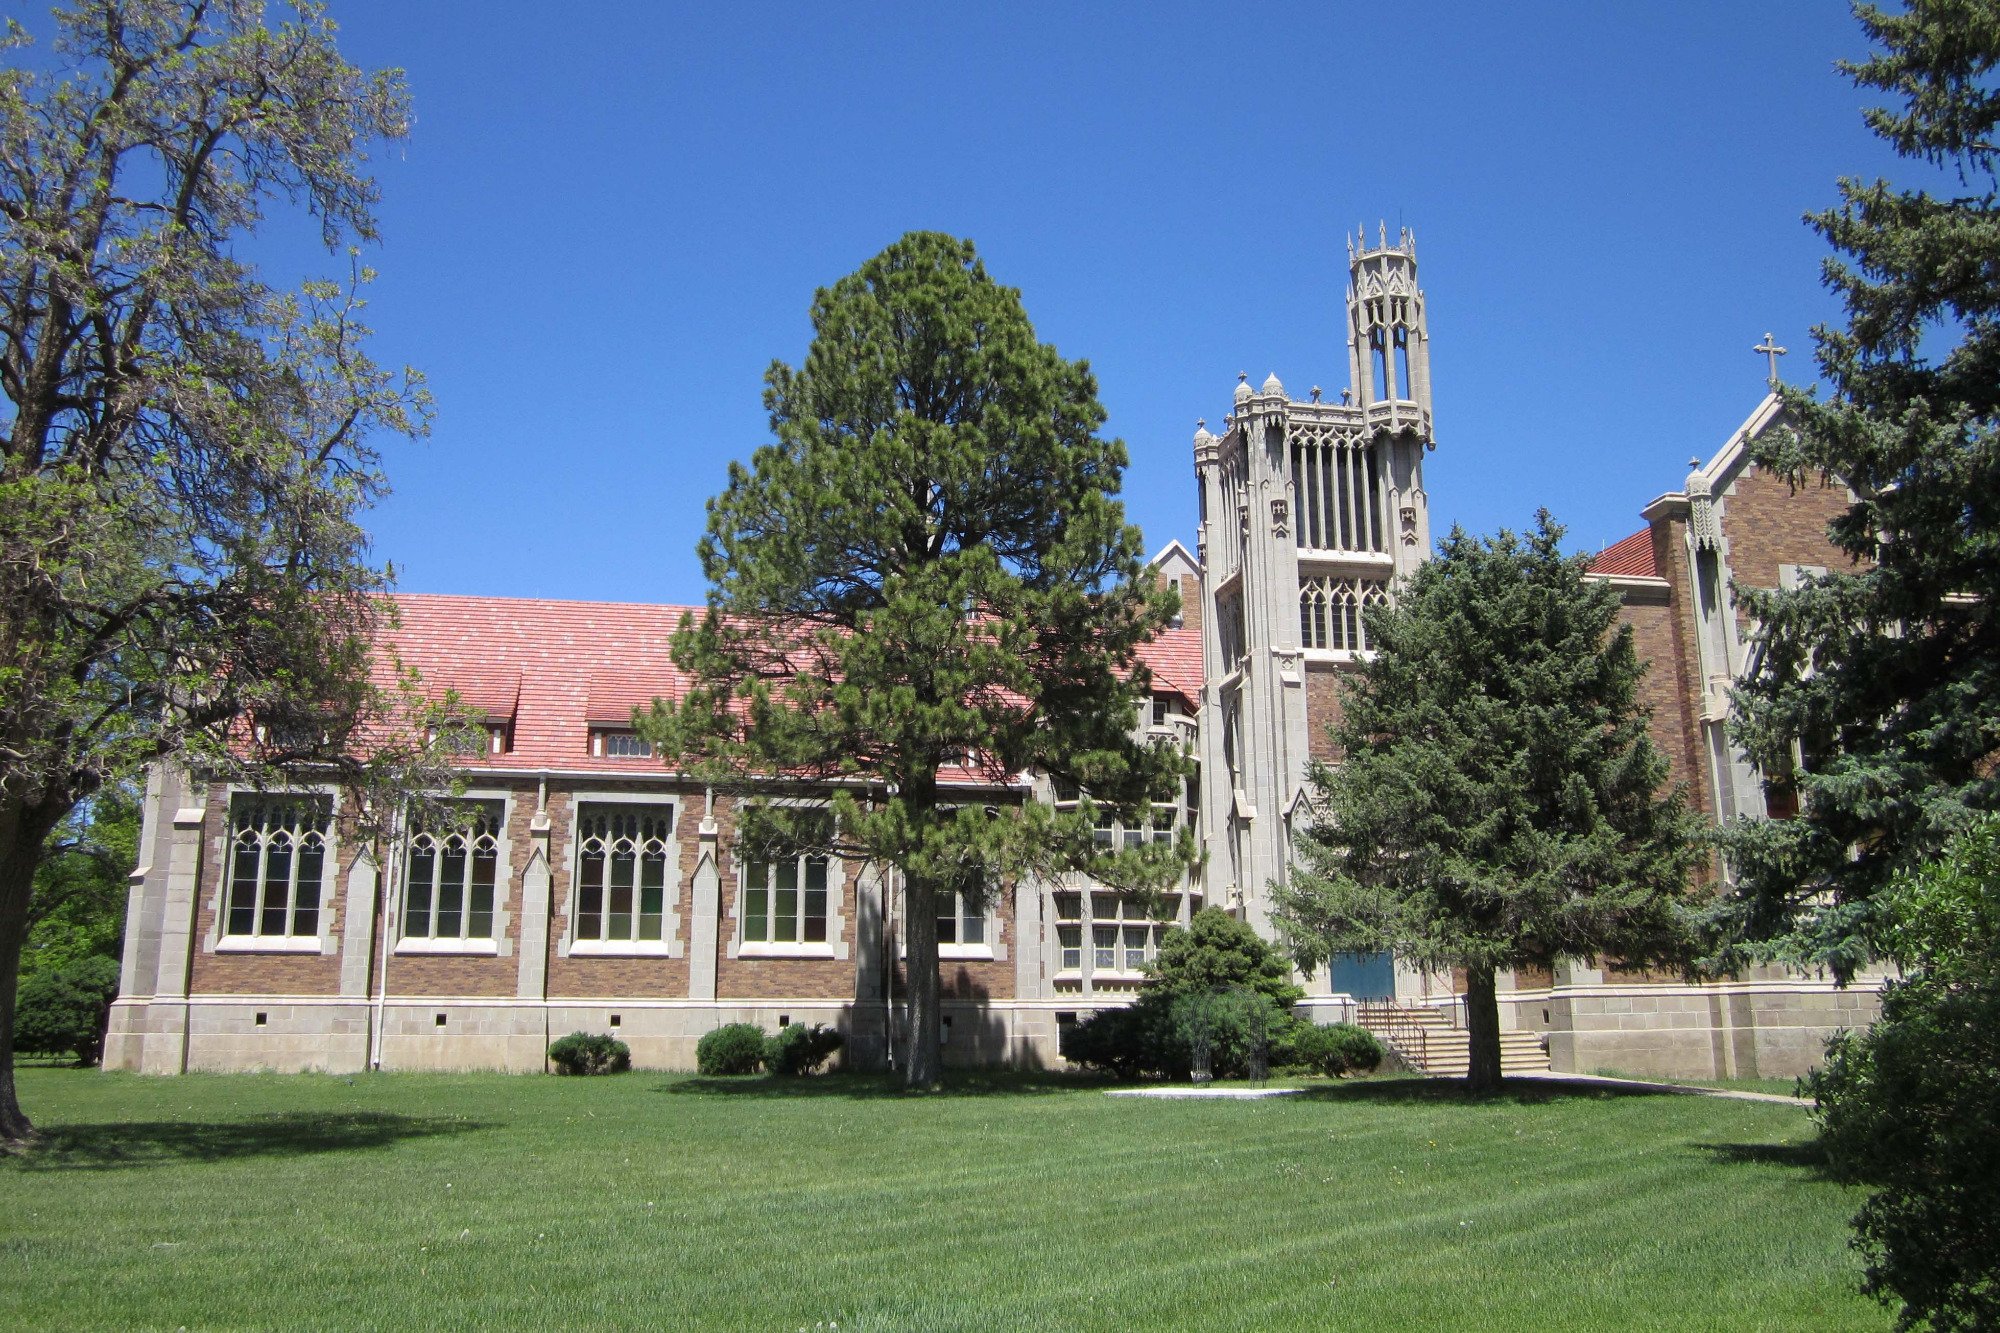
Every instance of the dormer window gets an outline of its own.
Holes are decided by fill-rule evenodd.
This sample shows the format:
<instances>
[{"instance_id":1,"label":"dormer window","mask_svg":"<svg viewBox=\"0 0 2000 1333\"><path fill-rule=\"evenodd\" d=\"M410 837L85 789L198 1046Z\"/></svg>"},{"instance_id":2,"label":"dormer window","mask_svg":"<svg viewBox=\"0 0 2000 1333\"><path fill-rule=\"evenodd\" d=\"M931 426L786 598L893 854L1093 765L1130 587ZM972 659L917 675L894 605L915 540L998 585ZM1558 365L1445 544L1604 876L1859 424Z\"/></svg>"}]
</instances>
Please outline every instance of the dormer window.
<instances>
[{"instance_id":1,"label":"dormer window","mask_svg":"<svg viewBox=\"0 0 2000 1333\"><path fill-rule=\"evenodd\" d=\"M512 749L511 727L503 722L489 722L478 727L459 730L446 737L443 748L452 755L462 757L505 754ZM428 734L429 741L437 742L440 734L434 727Z\"/></svg>"},{"instance_id":2,"label":"dormer window","mask_svg":"<svg viewBox=\"0 0 2000 1333\"><path fill-rule=\"evenodd\" d=\"M650 758L656 756L653 745L631 730L600 729L592 733L591 753L596 756L620 758Z\"/></svg>"}]
</instances>

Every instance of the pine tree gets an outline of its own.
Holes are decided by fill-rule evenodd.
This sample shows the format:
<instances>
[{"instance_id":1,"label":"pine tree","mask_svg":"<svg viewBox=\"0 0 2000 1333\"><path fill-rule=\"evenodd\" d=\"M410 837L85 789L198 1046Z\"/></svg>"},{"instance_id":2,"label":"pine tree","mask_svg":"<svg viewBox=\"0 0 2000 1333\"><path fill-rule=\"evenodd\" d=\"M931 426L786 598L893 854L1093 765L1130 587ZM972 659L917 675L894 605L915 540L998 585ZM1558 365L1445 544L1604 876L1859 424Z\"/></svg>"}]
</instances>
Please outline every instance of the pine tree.
<instances>
[{"instance_id":1,"label":"pine tree","mask_svg":"<svg viewBox=\"0 0 2000 1333\"><path fill-rule=\"evenodd\" d=\"M910 1036L904 1075L913 1088L934 1085L939 1071L938 919L958 894L976 905L1022 876L1081 869L1140 894L1184 870L1191 843L1107 853L1091 837L1096 814L1139 820L1174 791L1186 765L1178 754L1134 739L1136 711L1150 684L1137 650L1172 617L1175 595L1141 577L1140 538L1115 499L1126 457L1122 444L1096 435L1104 417L1090 370L1037 340L1016 291L992 282L968 241L912 232L813 300L814 338L802 367L772 363L764 396L776 442L756 450L749 469L733 462L698 552L711 587L704 616L682 624L673 657L694 683L679 702L659 701L639 724L666 756L744 798L745 855L816 850L894 868L900 881ZM1011 799L1003 790L1027 770L1044 771L1090 794L1073 813ZM941 766L969 767L995 791L967 801L939 782ZM759 799L779 776L813 799L807 807Z\"/></svg>"},{"instance_id":2,"label":"pine tree","mask_svg":"<svg viewBox=\"0 0 2000 1333\"><path fill-rule=\"evenodd\" d=\"M1299 868L1274 894L1276 926L1301 967L1318 967L1336 952L1388 950L1430 971L1465 971L1471 1088L1490 1089L1501 1079L1496 971L1604 953L1635 965L1681 962L1691 870L1700 858L1696 821L1678 790L1663 791L1668 763L1650 741L1635 691L1642 674L1629 627L1617 626L1618 594L1558 549L1561 532L1544 510L1532 535L1479 540L1455 528L1401 591L1395 606L1371 610L1367 630L1376 656L1347 681L1334 737L1342 758L1314 770L1314 823L1298 842Z\"/></svg>"},{"instance_id":3,"label":"pine tree","mask_svg":"<svg viewBox=\"0 0 2000 1333\"><path fill-rule=\"evenodd\" d=\"M1848 974L1871 959L1875 895L1898 874L1934 857L1981 812L2000 808L2000 443L2000 196L1996 196L1995 124L2000 124L2000 4L1990 0L1918 0L1900 15L1861 5L1856 13L1880 51L1844 68L1861 87L1890 95L1899 105L1867 111L1866 124L1902 154L1929 164L1943 193L1844 178L1840 204L1809 219L1846 260L1828 259L1825 279L1846 303L1847 328L1814 330L1827 397L1783 390L1792 431L1769 433L1752 448L1753 460L1801 486L1827 476L1846 484L1858 497L1829 535L1856 562L1794 590L1738 589L1741 605L1760 627L1761 657L1738 695L1734 736L1768 775L1797 785L1800 818L1738 825L1726 836L1739 890L1717 914L1723 963L1752 952Z\"/></svg>"}]
</instances>

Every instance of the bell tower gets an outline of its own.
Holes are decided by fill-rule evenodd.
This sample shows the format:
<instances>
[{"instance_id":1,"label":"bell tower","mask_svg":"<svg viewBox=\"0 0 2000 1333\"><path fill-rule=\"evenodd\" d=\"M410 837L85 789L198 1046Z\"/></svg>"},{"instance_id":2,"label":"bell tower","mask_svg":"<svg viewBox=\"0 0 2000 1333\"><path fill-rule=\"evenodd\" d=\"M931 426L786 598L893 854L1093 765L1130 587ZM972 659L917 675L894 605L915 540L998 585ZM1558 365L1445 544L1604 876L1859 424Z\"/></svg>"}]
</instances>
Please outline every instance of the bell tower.
<instances>
[{"instance_id":1,"label":"bell tower","mask_svg":"<svg viewBox=\"0 0 2000 1333\"><path fill-rule=\"evenodd\" d=\"M1348 291L1350 382L1355 385L1359 406L1384 421L1415 431L1425 445L1430 445L1431 398L1427 324L1423 291L1417 286L1414 236L1404 228L1393 245L1387 241L1385 228L1379 228L1377 245L1367 245L1364 230L1348 240L1350 283Z\"/></svg>"},{"instance_id":2,"label":"bell tower","mask_svg":"<svg viewBox=\"0 0 2000 1333\"><path fill-rule=\"evenodd\" d=\"M1346 306L1350 387L1331 403L1317 387L1294 400L1274 373L1257 386L1241 375L1220 435L1201 426L1193 442L1200 503L1199 550L1204 595L1203 812L1210 901L1233 909L1261 930L1269 930L1269 887L1289 876L1293 838L1310 821L1309 774L1313 761L1335 761L1328 726L1338 718L1338 678L1371 658L1369 611L1389 602L1430 551L1429 514L1422 479L1424 458L1433 446L1427 314L1417 278L1414 236L1405 228L1392 244L1383 227L1372 246L1363 234L1349 237ZM1307 983L1313 995L1358 994L1359 984L1324 972Z\"/></svg>"}]
</instances>

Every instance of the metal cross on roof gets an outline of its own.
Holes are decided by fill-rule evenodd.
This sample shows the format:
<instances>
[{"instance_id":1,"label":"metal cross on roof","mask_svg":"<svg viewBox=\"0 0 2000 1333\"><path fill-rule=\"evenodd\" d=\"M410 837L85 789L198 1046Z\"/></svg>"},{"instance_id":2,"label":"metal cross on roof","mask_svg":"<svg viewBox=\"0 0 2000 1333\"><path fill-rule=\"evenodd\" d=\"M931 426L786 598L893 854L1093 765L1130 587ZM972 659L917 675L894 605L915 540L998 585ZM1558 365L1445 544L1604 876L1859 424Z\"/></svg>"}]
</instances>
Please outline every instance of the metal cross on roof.
<instances>
[{"instance_id":1,"label":"metal cross on roof","mask_svg":"<svg viewBox=\"0 0 2000 1333\"><path fill-rule=\"evenodd\" d=\"M1753 352L1766 355L1769 362L1769 381L1773 384L1778 383L1777 357L1787 354L1787 349L1775 344L1772 333L1767 331L1764 335L1762 343L1752 347Z\"/></svg>"}]
</instances>

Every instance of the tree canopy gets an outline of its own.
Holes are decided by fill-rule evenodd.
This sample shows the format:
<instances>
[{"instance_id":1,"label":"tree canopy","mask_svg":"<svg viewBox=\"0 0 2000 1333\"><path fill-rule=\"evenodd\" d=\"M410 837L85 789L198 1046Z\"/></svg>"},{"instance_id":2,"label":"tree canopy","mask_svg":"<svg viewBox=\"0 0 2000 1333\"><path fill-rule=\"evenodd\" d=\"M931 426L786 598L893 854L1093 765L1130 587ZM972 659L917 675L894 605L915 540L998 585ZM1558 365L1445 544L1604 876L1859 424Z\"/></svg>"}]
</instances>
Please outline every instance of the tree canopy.
<instances>
[{"instance_id":1,"label":"tree canopy","mask_svg":"<svg viewBox=\"0 0 2000 1333\"><path fill-rule=\"evenodd\" d=\"M934 1083L938 1068L937 916L959 894L977 903L1022 875L1080 868L1141 894L1184 870L1192 842L1112 853L1092 840L1094 814L1146 818L1152 800L1173 798L1186 764L1176 752L1135 739L1137 712L1151 685L1139 647L1170 621L1176 597L1142 576L1140 538L1116 498L1127 453L1096 433L1104 418L1090 369L1037 339L1016 291L993 282L969 242L934 233L910 233L813 298L813 339L802 366L773 362L765 381L773 441L730 469L725 490L712 500L699 555L710 586L706 611L676 635L674 660L694 681L682 700L657 702L640 724L665 755L742 796L769 792L774 776L831 796L823 807L752 801L745 836L777 846L817 848L895 868L901 880L911 1033L905 1076L915 1087ZM1019 800L1019 774L1046 772L1090 794L1075 812ZM953 767L985 784L990 794L953 794L939 770Z\"/></svg>"},{"instance_id":2,"label":"tree canopy","mask_svg":"<svg viewBox=\"0 0 2000 1333\"><path fill-rule=\"evenodd\" d=\"M1376 655L1345 681L1334 737L1342 758L1313 770L1313 822L1296 844L1300 862L1288 884L1274 886L1275 925L1301 966L1320 966L1337 952L1389 950L1426 970L1465 970L1473 1085L1492 1086L1501 1078L1495 970L1605 953L1634 964L1682 962L1687 940L1683 911L1699 851L1697 824L1679 791L1666 789L1667 760L1650 742L1635 691L1642 673L1614 588L1585 577L1586 560L1562 556L1559 529L1544 510L1533 533L1480 540L1454 528L1388 607L1371 609L1367 630Z\"/></svg>"},{"instance_id":3,"label":"tree canopy","mask_svg":"<svg viewBox=\"0 0 2000 1333\"><path fill-rule=\"evenodd\" d=\"M1740 605L1758 624L1761 652L1737 696L1733 734L1766 773L1798 788L1799 818L1734 825L1726 838L1739 892L1724 901L1716 922L1723 963L1754 953L1849 974L1870 959L1875 894L1898 874L1938 855L1957 830L2000 805L2000 345L2000 198L1996 192L2000 7L1991 0L1918 0L1901 14L1861 5L1856 11L1877 52L1844 68L1858 85L1894 101L1864 114L1869 128L1904 155L1933 167L1927 187L1899 188L1884 180L1842 179L1840 204L1808 218L1842 257L1826 260L1825 279L1846 305L1848 326L1813 331L1827 393L1781 388L1791 430L1768 432L1752 445L1752 460L1799 485L1831 477L1852 489L1855 501L1828 534L1857 563L1786 590L1737 589Z\"/></svg>"},{"instance_id":4,"label":"tree canopy","mask_svg":"<svg viewBox=\"0 0 2000 1333\"><path fill-rule=\"evenodd\" d=\"M0 1140L28 1132L12 1087L12 1028L16 975L35 874L46 840L82 799L161 757L261 781L299 760L341 765L354 781L396 770L422 743L414 702L370 678L383 576L369 561L358 514L383 489L374 437L421 432L429 409L416 375L379 368L367 355L360 289L370 275L349 254L345 277L285 290L263 281L244 253L272 201L304 204L330 248L375 238L375 185L363 168L370 143L403 136L410 114L399 74L360 72L340 57L322 6L298 3L292 22L267 28L259 0L78 0L57 11L53 61L0 69L0 687ZM13 26L5 44L17 54L28 39Z\"/></svg>"}]
</instances>

